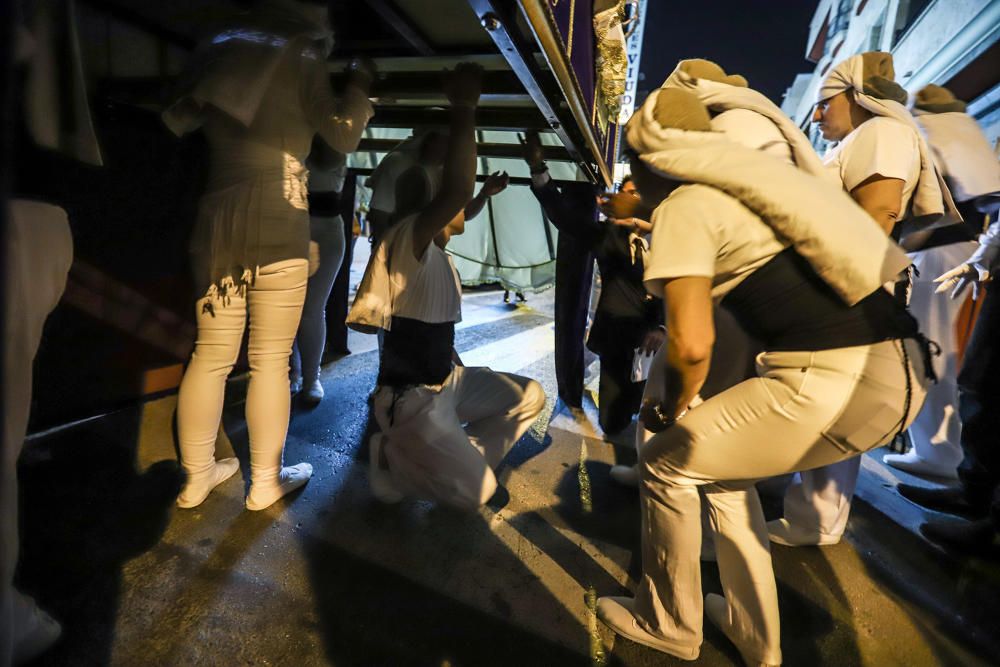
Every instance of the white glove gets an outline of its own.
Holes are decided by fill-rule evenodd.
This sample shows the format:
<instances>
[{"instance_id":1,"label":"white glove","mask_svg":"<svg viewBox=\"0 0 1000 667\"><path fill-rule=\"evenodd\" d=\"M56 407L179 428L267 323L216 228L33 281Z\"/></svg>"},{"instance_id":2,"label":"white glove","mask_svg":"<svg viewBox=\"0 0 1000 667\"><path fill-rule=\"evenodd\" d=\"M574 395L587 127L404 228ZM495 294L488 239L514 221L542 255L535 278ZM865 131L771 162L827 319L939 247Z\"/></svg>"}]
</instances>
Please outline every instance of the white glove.
<instances>
[{"instance_id":1,"label":"white glove","mask_svg":"<svg viewBox=\"0 0 1000 667\"><path fill-rule=\"evenodd\" d=\"M934 293L941 293L950 290L952 300L958 298L969 284L972 284L974 300L978 300L981 284L989 278L989 271L978 263L964 263L934 279L934 283L941 283Z\"/></svg>"}]
</instances>

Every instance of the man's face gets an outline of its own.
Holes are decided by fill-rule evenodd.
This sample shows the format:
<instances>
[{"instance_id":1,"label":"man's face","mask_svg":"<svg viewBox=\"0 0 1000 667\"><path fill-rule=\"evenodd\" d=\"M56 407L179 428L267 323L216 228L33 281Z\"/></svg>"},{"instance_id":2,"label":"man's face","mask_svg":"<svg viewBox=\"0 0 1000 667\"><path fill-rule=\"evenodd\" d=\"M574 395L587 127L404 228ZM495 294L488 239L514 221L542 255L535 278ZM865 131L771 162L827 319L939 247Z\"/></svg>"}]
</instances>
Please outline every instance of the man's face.
<instances>
[{"instance_id":1,"label":"man's face","mask_svg":"<svg viewBox=\"0 0 1000 667\"><path fill-rule=\"evenodd\" d=\"M812 121L818 124L822 137L828 141L841 141L855 128L852 118L851 110L852 102L847 90L817 104L813 114Z\"/></svg>"},{"instance_id":2,"label":"man's face","mask_svg":"<svg viewBox=\"0 0 1000 667\"><path fill-rule=\"evenodd\" d=\"M638 192L634 180L629 180L621 186L620 191L638 197Z\"/></svg>"}]
</instances>

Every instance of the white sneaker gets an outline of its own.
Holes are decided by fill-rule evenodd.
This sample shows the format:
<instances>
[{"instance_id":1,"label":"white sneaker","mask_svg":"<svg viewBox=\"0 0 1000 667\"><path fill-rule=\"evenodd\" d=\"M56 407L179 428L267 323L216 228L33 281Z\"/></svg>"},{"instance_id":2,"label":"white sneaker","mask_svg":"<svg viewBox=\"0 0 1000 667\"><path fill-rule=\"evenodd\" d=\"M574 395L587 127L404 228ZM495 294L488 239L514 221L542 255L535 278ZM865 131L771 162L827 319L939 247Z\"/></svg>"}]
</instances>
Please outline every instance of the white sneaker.
<instances>
[{"instance_id":1,"label":"white sneaker","mask_svg":"<svg viewBox=\"0 0 1000 667\"><path fill-rule=\"evenodd\" d=\"M13 650L12 655L14 665L30 661L44 653L56 643L62 634L62 626L47 613L38 607L33 599L15 590L11 590L13 611L13 625L12 630Z\"/></svg>"},{"instance_id":2,"label":"white sneaker","mask_svg":"<svg viewBox=\"0 0 1000 667\"><path fill-rule=\"evenodd\" d=\"M823 535L817 532L808 532L792 525L787 519L782 518L767 522L768 535L771 542L781 545L793 547L802 546L828 546L838 544L842 536Z\"/></svg>"},{"instance_id":3,"label":"white sneaker","mask_svg":"<svg viewBox=\"0 0 1000 667\"><path fill-rule=\"evenodd\" d=\"M374 433L369 440L369 470L370 484L374 497L382 503L391 504L400 502L404 496L396 487L392 480L389 470L382 468L380 464L382 448L384 443L384 436L380 433Z\"/></svg>"},{"instance_id":4,"label":"white sneaker","mask_svg":"<svg viewBox=\"0 0 1000 667\"><path fill-rule=\"evenodd\" d=\"M319 379L318 378L309 383L304 389L303 393L300 395L299 400L303 403L310 406L314 406L320 403L325 395L323 387Z\"/></svg>"},{"instance_id":5,"label":"white sneaker","mask_svg":"<svg viewBox=\"0 0 1000 667\"><path fill-rule=\"evenodd\" d=\"M639 484L639 474L637 465L615 465L611 467L609 474L612 480L623 486L638 488Z\"/></svg>"},{"instance_id":6,"label":"white sneaker","mask_svg":"<svg viewBox=\"0 0 1000 667\"><path fill-rule=\"evenodd\" d=\"M213 467L204 479L193 482L190 479L176 499L177 506L184 509L193 508L201 504L216 487L226 481L239 470L239 462L237 458L232 457L215 461Z\"/></svg>"},{"instance_id":7,"label":"white sneaker","mask_svg":"<svg viewBox=\"0 0 1000 667\"><path fill-rule=\"evenodd\" d=\"M930 476L948 479L958 479L957 470L957 465L948 467L933 463L919 457L913 450L902 454L887 454L883 456L883 463L902 471L921 476Z\"/></svg>"},{"instance_id":8,"label":"white sneaker","mask_svg":"<svg viewBox=\"0 0 1000 667\"><path fill-rule=\"evenodd\" d=\"M253 511L259 511L271 506L279 499L305 485L313 475L313 466L309 463L303 462L295 465L282 468L279 474L277 483L269 488L262 488L255 484L251 484L250 492L246 499L246 509Z\"/></svg>"}]
</instances>

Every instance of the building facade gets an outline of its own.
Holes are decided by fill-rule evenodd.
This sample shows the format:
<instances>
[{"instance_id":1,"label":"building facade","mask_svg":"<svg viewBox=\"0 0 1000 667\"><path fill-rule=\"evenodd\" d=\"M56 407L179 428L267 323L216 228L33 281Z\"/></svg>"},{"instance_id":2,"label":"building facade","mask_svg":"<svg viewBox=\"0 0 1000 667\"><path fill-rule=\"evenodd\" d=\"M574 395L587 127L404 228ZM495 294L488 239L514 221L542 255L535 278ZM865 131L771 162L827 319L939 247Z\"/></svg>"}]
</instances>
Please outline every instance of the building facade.
<instances>
[{"instance_id":1,"label":"building facade","mask_svg":"<svg viewBox=\"0 0 1000 667\"><path fill-rule=\"evenodd\" d=\"M960 99L968 103L968 111L981 125L995 147L1000 139L1000 0L820 0L811 23L805 57L816 64L813 73L799 74L786 92L782 109L808 133L818 147L822 142L810 121L817 91L827 73L834 65L852 55L873 50L889 51L893 55L897 80L912 95L925 85L932 83L947 87Z\"/></svg>"}]
</instances>

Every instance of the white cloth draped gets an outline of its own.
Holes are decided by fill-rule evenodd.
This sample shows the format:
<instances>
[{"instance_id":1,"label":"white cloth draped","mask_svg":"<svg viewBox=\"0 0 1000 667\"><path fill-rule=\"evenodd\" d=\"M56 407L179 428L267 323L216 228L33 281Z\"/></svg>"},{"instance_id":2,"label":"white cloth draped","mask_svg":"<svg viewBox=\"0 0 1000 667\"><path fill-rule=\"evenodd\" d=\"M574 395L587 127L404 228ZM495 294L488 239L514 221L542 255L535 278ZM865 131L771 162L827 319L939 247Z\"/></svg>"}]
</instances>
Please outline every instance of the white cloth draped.
<instances>
[{"instance_id":1,"label":"white cloth draped","mask_svg":"<svg viewBox=\"0 0 1000 667\"><path fill-rule=\"evenodd\" d=\"M787 142L791 150L796 166L807 173L817 176L823 175L824 168L818 155L806 136L777 106L761 93L752 89L694 77L681 68L685 61L681 61L661 87L672 87L692 92L711 112L721 112L733 109L744 109L758 113L773 122Z\"/></svg>"},{"instance_id":2,"label":"white cloth draped","mask_svg":"<svg viewBox=\"0 0 1000 667\"><path fill-rule=\"evenodd\" d=\"M709 185L735 198L757 215L789 243L848 304L852 305L898 276L910 263L904 252L872 223L870 216L839 188L826 180L803 173L800 169L734 143L716 133L686 131L662 127L653 116L656 98L653 94L633 117L627 128L628 143L653 170L670 179Z\"/></svg>"}]
</instances>

